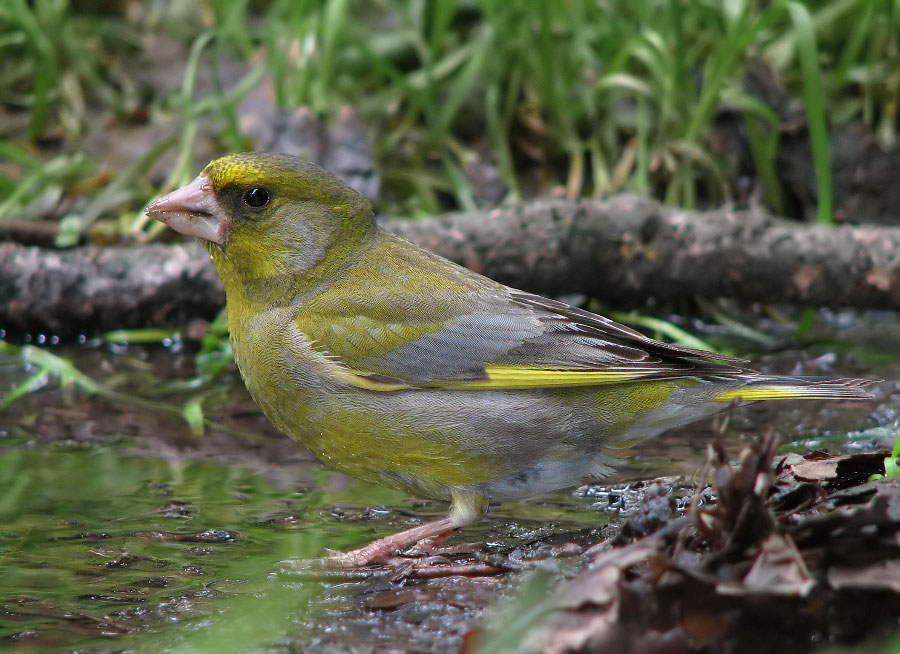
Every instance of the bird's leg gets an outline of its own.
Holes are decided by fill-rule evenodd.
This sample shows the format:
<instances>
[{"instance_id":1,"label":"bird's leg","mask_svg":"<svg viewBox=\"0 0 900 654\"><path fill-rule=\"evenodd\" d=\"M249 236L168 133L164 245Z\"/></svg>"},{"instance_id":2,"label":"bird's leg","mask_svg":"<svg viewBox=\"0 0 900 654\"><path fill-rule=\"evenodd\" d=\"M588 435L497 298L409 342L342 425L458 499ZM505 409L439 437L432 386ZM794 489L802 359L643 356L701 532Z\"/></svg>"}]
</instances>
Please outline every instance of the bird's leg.
<instances>
[{"instance_id":1,"label":"bird's leg","mask_svg":"<svg viewBox=\"0 0 900 654\"><path fill-rule=\"evenodd\" d=\"M453 489L450 514L446 517L431 521L376 540L363 547L346 552L332 552L324 558L311 561L307 560L287 560L281 562L282 570L308 571L312 567L346 568L359 567L378 562L390 562L397 553L415 544L418 554L429 551L444 541L458 529L473 523L487 511L489 501L480 493L469 489L459 490Z\"/></svg>"},{"instance_id":2,"label":"bird's leg","mask_svg":"<svg viewBox=\"0 0 900 654\"><path fill-rule=\"evenodd\" d=\"M450 517L445 517L378 539L360 548L345 552L333 552L324 560L328 564L345 567L357 567L376 562L384 562L391 558L397 553L412 545L424 544L433 541L441 542L454 533L458 528Z\"/></svg>"},{"instance_id":3,"label":"bird's leg","mask_svg":"<svg viewBox=\"0 0 900 654\"><path fill-rule=\"evenodd\" d=\"M434 553L442 543L455 533L455 529L450 531L423 539L405 549L405 553L411 555L425 555Z\"/></svg>"}]
</instances>

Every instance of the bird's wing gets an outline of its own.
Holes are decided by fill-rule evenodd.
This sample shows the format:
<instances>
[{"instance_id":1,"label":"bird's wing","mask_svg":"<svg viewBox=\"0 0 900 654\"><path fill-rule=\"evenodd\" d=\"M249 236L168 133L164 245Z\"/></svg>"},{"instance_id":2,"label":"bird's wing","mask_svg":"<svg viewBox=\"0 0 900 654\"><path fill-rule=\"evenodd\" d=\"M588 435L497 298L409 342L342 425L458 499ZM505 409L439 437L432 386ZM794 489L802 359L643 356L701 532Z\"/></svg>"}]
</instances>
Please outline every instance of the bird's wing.
<instances>
[{"instance_id":1,"label":"bird's wing","mask_svg":"<svg viewBox=\"0 0 900 654\"><path fill-rule=\"evenodd\" d=\"M739 370L731 357L660 343L612 320L548 299L495 285L490 294L479 288L473 293L410 295L375 291L361 302L335 302L325 312L320 301L319 313L299 312L295 323L316 348L340 365L342 377L356 385L374 390L394 390L412 388L440 388L465 390L542 388L616 383L646 378L668 378L699 374L726 374Z\"/></svg>"},{"instance_id":2,"label":"bird's wing","mask_svg":"<svg viewBox=\"0 0 900 654\"><path fill-rule=\"evenodd\" d=\"M529 308L543 328L542 334L527 340L487 366L490 382L513 387L534 387L612 383L651 377L656 379L698 375L719 375L739 372L744 360L717 353L705 352L657 341L605 317L554 300L510 289L509 298L512 303Z\"/></svg>"}]
</instances>

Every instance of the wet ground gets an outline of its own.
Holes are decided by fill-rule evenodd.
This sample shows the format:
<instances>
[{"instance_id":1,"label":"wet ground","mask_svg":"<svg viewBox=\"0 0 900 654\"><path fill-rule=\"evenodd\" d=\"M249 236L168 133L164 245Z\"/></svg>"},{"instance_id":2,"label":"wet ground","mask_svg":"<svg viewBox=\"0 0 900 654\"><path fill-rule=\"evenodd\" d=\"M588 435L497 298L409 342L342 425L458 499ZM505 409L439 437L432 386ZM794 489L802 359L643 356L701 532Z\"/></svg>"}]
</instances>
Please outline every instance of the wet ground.
<instances>
[{"instance_id":1,"label":"wet ground","mask_svg":"<svg viewBox=\"0 0 900 654\"><path fill-rule=\"evenodd\" d=\"M330 473L293 442L277 434L258 412L232 371L217 380L206 404L204 434L194 433L178 412L191 392L161 392L161 380L191 380L194 354L187 348L101 346L56 348L90 376L143 402L118 401L61 389L53 382L14 403L0 418L0 645L24 652L217 651L304 652L476 652L475 638L497 609L522 596L522 572L541 568L548 588L585 565L584 550L619 532L625 516L633 514L652 478L667 477L662 484L684 498L696 479L716 430L712 420L657 438L631 451L627 467L601 484L496 508L490 519L455 536L435 565L479 562L495 568L487 574L425 580L384 576L365 579L307 579L275 574L280 559L318 556L324 548L345 549L444 513L446 506ZM893 445L900 416L896 380L876 386L877 401L869 404L771 403L741 408L732 415L723 446L732 453L767 430L781 434L784 450L860 451ZM900 378L897 356L868 350L836 355L823 349L764 356L755 363L767 372ZM28 376L16 358L7 356L0 370L0 385L8 389ZM488 633L496 644L496 625ZM675 502L675 515L686 507Z\"/></svg>"}]
</instances>

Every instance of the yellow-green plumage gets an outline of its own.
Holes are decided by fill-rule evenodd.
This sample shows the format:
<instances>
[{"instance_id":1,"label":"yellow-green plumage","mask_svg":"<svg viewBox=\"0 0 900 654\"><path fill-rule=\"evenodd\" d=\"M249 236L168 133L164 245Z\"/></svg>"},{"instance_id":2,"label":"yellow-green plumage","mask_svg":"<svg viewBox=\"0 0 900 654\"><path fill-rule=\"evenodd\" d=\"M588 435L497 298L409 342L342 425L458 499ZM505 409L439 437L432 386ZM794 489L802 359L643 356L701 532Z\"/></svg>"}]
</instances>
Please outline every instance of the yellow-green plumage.
<instances>
[{"instance_id":1,"label":"yellow-green plumage","mask_svg":"<svg viewBox=\"0 0 900 654\"><path fill-rule=\"evenodd\" d=\"M231 336L238 366L252 396L275 424L333 467L357 476L433 497L453 500L455 525L470 522L490 501L525 497L572 485L583 476L607 472L617 449L717 411L734 399L868 397L858 381L767 377L740 367L737 360L657 342L603 317L503 286L377 228L368 202L324 170L292 157L252 152L213 161L193 184L155 203L150 212L180 231L204 238L225 286Z\"/></svg>"}]
</instances>

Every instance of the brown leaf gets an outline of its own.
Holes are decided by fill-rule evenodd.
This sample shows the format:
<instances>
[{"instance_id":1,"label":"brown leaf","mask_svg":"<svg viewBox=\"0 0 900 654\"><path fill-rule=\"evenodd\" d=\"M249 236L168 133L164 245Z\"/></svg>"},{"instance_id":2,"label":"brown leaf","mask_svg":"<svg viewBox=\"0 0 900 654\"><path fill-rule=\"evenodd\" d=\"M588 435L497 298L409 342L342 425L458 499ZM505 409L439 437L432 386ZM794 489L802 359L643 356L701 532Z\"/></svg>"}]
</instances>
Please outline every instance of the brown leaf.
<instances>
[{"instance_id":1,"label":"brown leaf","mask_svg":"<svg viewBox=\"0 0 900 654\"><path fill-rule=\"evenodd\" d=\"M788 536L773 532L763 543L760 551L755 559L751 568L740 584L719 584L716 589L720 593L730 595L741 595L756 594L804 597L808 595L815 584L804 561L792 539Z\"/></svg>"},{"instance_id":2,"label":"brown leaf","mask_svg":"<svg viewBox=\"0 0 900 654\"><path fill-rule=\"evenodd\" d=\"M823 460L810 460L788 466L790 470L796 478L802 481L815 481L822 482L834 480L837 475L837 469L839 461L842 457L834 457L834 458Z\"/></svg>"}]
</instances>

